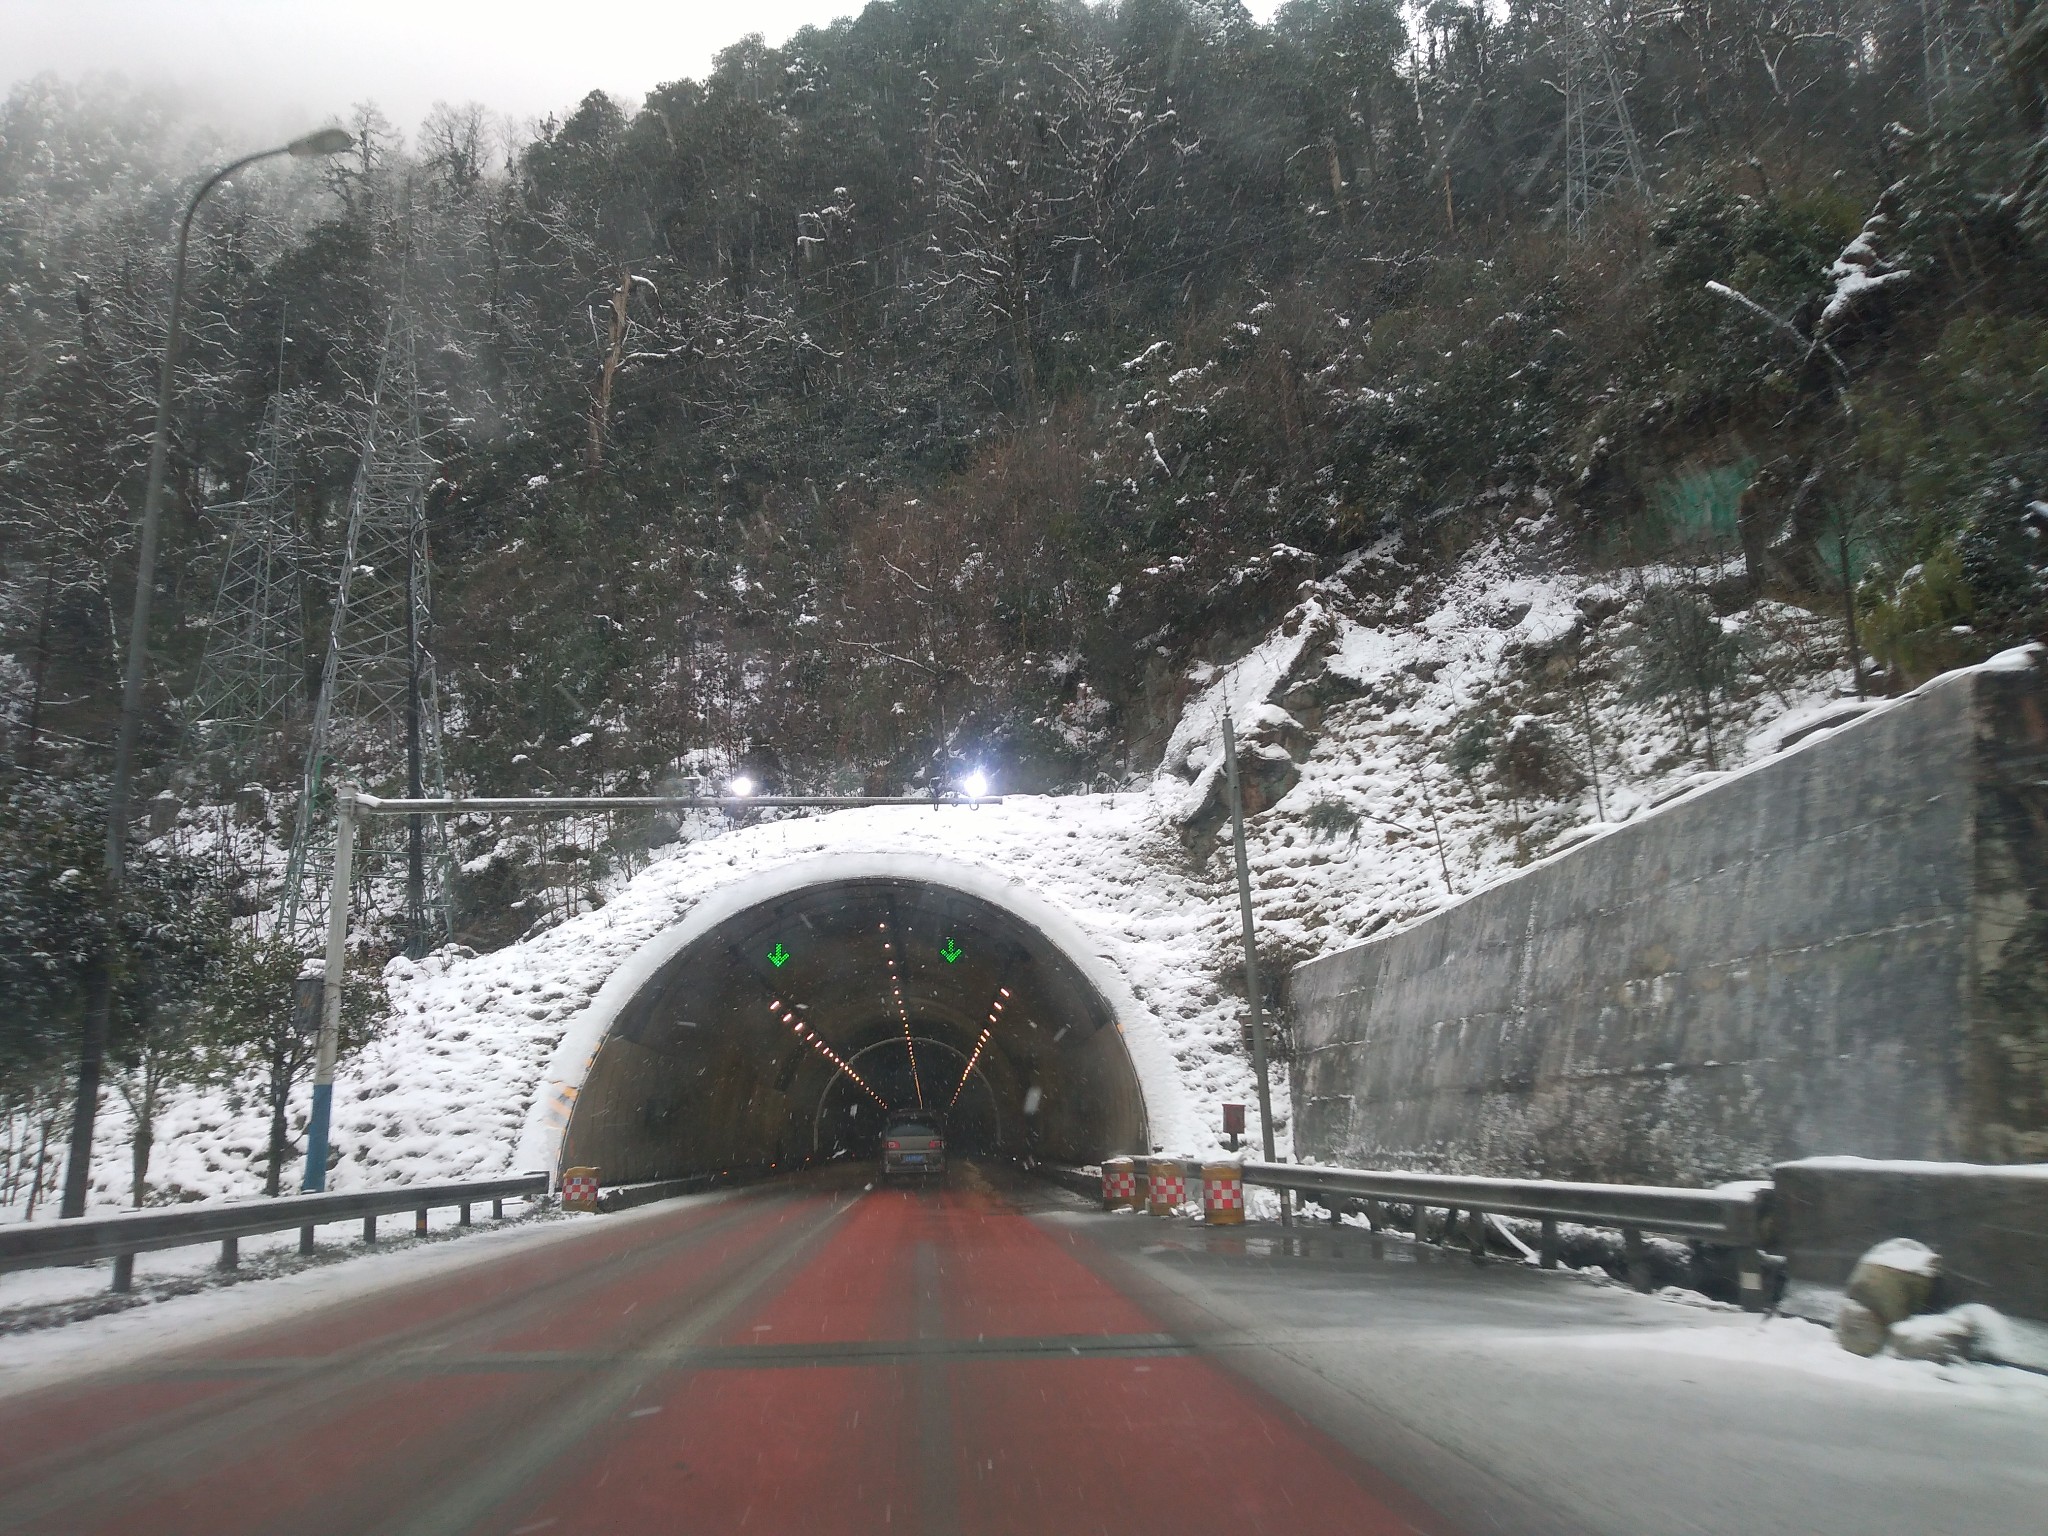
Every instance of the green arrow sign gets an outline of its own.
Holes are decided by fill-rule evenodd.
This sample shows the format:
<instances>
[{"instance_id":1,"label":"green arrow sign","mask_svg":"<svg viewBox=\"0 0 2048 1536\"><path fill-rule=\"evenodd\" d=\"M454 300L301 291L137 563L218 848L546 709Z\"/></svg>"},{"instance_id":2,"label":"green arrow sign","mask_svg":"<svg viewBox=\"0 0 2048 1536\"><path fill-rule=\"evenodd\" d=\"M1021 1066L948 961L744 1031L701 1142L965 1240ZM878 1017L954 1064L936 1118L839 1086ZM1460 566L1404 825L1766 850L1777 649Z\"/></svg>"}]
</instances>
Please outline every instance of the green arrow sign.
<instances>
[{"instance_id":1,"label":"green arrow sign","mask_svg":"<svg viewBox=\"0 0 2048 1536\"><path fill-rule=\"evenodd\" d=\"M767 956L773 966L779 969L786 963L790 955L779 941Z\"/></svg>"},{"instance_id":2,"label":"green arrow sign","mask_svg":"<svg viewBox=\"0 0 2048 1536\"><path fill-rule=\"evenodd\" d=\"M942 957L950 963L956 962L964 952L957 945L950 937L940 951Z\"/></svg>"}]
</instances>

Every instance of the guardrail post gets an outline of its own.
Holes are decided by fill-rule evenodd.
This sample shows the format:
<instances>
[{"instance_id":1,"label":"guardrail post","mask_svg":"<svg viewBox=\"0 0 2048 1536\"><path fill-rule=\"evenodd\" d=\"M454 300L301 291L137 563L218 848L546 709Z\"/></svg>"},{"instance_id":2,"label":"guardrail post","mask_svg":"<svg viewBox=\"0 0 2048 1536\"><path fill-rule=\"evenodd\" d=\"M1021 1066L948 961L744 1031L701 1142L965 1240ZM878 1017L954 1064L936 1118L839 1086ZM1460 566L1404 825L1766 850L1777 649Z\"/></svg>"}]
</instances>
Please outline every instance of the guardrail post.
<instances>
[{"instance_id":1,"label":"guardrail post","mask_svg":"<svg viewBox=\"0 0 2048 1536\"><path fill-rule=\"evenodd\" d=\"M1482 1261L1486 1255L1487 1247L1485 1214L1476 1208L1469 1212L1468 1239L1470 1255L1475 1263Z\"/></svg>"},{"instance_id":2,"label":"guardrail post","mask_svg":"<svg viewBox=\"0 0 2048 1536\"><path fill-rule=\"evenodd\" d=\"M116 1293L129 1293L133 1287L134 1253L123 1253L114 1257L111 1290Z\"/></svg>"},{"instance_id":3,"label":"guardrail post","mask_svg":"<svg viewBox=\"0 0 2048 1536\"><path fill-rule=\"evenodd\" d=\"M428 1232L428 1208L422 1207L416 1209L415 1236L425 1236Z\"/></svg>"},{"instance_id":4,"label":"guardrail post","mask_svg":"<svg viewBox=\"0 0 2048 1536\"><path fill-rule=\"evenodd\" d=\"M494 1198L491 1203L493 1220L499 1220L503 1219L503 1198Z\"/></svg>"},{"instance_id":5,"label":"guardrail post","mask_svg":"<svg viewBox=\"0 0 2048 1536\"><path fill-rule=\"evenodd\" d=\"M1739 1296L1744 1311L1761 1312L1767 1309L1764 1281L1764 1256L1761 1250L1753 1247L1737 1248Z\"/></svg>"},{"instance_id":6,"label":"guardrail post","mask_svg":"<svg viewBox=\"0 0 2048 1536\"><path fill-rule=\"evenodd\" d=\"M222 1239L218 1267L225 1272L238 1268L238 1238L231 1236Z\"/></svg>"},{"instance_id":7,"label":"guardrail post","mask_svg":"<svg viewBox=\"0 0 2048 1536\"><path fill-rule=\"evenodd\" d=\"M1439 1241L1442 1246L1451 1246L1455 1241L1461 1211L1456 1207L1448 1207L1445 1211L1442 1231Z\"/></svg>"},{"instance_id":8,"label":"guardrail post","mask_svg":"<svg viewBox=\"0 0 2048 1536\"><path fill-rule=\"evenodd\" d=\"M1639 1227L1627 1226L1623 1228L1627 1272L1630 1283L1636 1290L1646 1292L1651 1288L1647 1257L1642 1231Z\"/></svg>"},{"instance_id":9,"label":"guardrail post","mask_svg":"<svg viewBox=\"0 0 2048 1536\"><path fill-rule=\"evenodd\" d=\"M470 1202L462 1202L459 1207L459 1225L467 1227L472 1224L472 1208Z\"/></svg>"},{"instance_id":10,"label":"guardrail post","mask_svg":"<svg viewBox=\"0 0 2048 1536\"><path fill-rule=\"evenodd\" d=\"M309 1224L301 1226L299 1230L299 1253L302 1257L314 1255L315 1249L315 1227Z\"/></svg>"},{"instance_id":11,"label":"guardrail post","mask_svg":"<svg viewBox=\"0 0 2048 1536\"><path fill-rule=\"evenodd\" d=\"M373 1214L363 1217L363 1242L367 1245L374 1245L378 1242L377 1229L377 1216Z\"/></svg>"},{"instance_id":12,"label":"guardrail post","mask_svg":"<svg viewBox=\"0 0 2048 1536\"><path fill-rule=\"evenodd\" d=\"M1540 1254L1540 1268L1553 1270L1559 1267L1560 1252L1557 1218L1545 1216L1541 1219Z\"/></svg>"}]
</instances>

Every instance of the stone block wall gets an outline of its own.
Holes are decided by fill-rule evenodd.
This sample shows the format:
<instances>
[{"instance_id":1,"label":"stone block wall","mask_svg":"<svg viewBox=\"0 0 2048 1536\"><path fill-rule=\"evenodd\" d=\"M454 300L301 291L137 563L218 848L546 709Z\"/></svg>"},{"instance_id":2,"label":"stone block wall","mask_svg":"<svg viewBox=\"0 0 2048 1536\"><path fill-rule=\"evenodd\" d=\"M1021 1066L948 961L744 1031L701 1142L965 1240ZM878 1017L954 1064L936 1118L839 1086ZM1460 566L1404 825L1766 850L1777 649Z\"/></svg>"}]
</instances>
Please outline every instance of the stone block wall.
<instances>
[{"instance_id":1,"label":"stone block wall","mask_svg":"<svg viewBox=\"0 0 2048 1536\"><path fill-rule=\"evenodd\" d=\"M1772 1163L1818 1154L2008 1162L2048 1160L2048 673L2022 657L1942 677L1903 701L1719 782L1399 931L1298 967L1289 980L1297 1156L1350 1165L1688 1185L1767 1175Z\"/></svg>"}]
</instances>

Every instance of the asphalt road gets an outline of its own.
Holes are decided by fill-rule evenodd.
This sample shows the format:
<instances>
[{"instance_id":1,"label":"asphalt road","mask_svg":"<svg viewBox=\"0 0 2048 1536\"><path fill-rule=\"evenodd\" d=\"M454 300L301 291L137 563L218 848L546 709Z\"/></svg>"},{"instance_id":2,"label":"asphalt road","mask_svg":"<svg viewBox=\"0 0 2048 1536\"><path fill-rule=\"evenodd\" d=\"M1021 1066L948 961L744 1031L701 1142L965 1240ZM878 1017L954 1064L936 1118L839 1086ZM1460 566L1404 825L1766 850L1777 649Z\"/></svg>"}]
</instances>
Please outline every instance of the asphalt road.
<instances>
[{"instance_id":1,"label":"asphalt road","mask_svg":"<svg viewBox=\"0 0 2048 1536\"><path fill-rule=\"evenodd\" d=\"M846 1170L599 1219L583 1231L273 1325L126 1362L115 1371L0 1402L0 1532L247 1533L548 1533L1054 1533L1077 1536L1555 1532L2029 1532L2045 1529L2048 1396L1774 1369L1719 1346L1756 1323L1346 1233L1216 1229L1098 1213L1064 1193L963 1166L941 1191L864 1190L865 1170Z\"/></svg>"}]
</instances>

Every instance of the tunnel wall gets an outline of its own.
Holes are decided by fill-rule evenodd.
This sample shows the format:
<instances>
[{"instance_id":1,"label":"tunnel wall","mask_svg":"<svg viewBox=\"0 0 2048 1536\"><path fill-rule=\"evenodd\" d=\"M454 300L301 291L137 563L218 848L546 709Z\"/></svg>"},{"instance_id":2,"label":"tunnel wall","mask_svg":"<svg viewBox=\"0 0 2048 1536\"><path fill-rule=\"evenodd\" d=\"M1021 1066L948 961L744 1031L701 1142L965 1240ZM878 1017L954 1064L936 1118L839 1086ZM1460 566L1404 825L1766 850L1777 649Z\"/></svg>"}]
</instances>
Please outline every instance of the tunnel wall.
<instances>
[{"instance_id":1,"label":"tunnel wall","mask_svg":"<svg viewBox=\"0 0 2048 1536\"><path fill-rule=\"evenodd\" d=\"M1765 1175L1773 1162L1819 1154L2006 1162L2048 1159L2048 695L2038 664L2007 659L1937 680L1916 694L1563 854L1402 931L1297 967L1288 984L1298 1056L1293 1088L1298 1154L1323 1162L1489 1174L1688 1184Z\"/></svg>"},{"instance_id":2,"label":"tunnel wall","mask_svg":"<svg viewBox=\"0 0 2048 1536\"><path fill-rule=\"evenodd\" d=\"M647 941L614 970L588 1006L569 1023L535 1092L519 1144L517 1167L560 1169L565 1139L581 1098L605 1086L593 1073L628 1072L633 1046L615 1035L636 1010L650 1006L653 991L672 979L675 959L730 920L761 905L815 888L869 880L899 881L940 888L981 900L1040 935L1071 966L1107 1009L1116 1028L1099 1032L1085 1047L1090 1052L1116 1052L1126 1075L1135 1078L1136 1121L1152 1140L1190 1137L1192 1121L1172 1054L1158 1023L1115 964L1068 915L1019 883L986 868L922 855L869 852L814 856L738 879L703 899L675 924ZM760 1137L769 1108L759 1103L712 1109L702 1124L703 1145ZM617 1178L669 1176L635 1154L615 1162Z\"/></svg>"}]
</instances>

